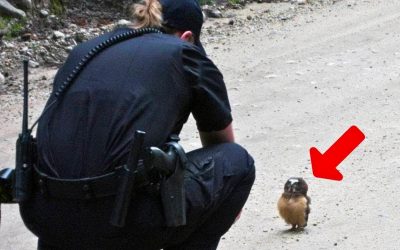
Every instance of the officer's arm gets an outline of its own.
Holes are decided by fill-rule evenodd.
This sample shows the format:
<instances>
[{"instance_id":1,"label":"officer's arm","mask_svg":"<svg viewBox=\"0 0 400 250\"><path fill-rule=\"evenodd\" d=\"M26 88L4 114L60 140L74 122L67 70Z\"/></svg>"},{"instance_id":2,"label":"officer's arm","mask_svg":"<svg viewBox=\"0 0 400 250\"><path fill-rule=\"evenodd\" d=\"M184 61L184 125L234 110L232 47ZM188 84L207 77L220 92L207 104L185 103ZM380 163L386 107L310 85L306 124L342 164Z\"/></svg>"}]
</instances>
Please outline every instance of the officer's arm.
<instances>
[{"instance_id":1,"label":"officer's arm","mask_svg":"<svg viewBox=\"0 0 400 250\"><path fill-rule=\"evenodd\" d=\"M231 142L234 142L234 135L233 131L232 124L231 122L226 128L222 130L209 132L205 132L199 131L200 137L203 147L209 146L215 144Z\"/></svg>"},{"instance_id":2,"label":"officer's arm","mask_svg":"<svg viewBox=\"0 0 400 250\"><path fill-rule=\"evenodd\" d=\"M182 47L182 54L183 68L187 82L192 89L192 114L196 121L197 127L199 131L201 142L204 147L211 145L229 142L234 142L234 135L232 127L232 119L231 110L226 87L223 79L223 75L211 60L192 45Z\"/></svg>"}]
</instances>

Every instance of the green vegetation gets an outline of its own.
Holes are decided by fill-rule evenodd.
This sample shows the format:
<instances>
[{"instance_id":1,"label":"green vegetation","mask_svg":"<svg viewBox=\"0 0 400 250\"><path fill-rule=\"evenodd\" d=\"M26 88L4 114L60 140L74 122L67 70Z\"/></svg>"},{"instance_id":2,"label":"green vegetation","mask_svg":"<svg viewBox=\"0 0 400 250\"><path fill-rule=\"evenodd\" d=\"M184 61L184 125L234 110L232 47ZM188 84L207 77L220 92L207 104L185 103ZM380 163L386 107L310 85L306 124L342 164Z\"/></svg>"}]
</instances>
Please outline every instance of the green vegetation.
<instances>
[{"instance_id":1,"label":"green vegetation","mask_svg":"<svg viewBox=\"0 0 400 250\"><path fill-rule=\"evenodd\" d=\"M25 26L26 21L25 20L21 20L21 21L12 22L9 29L9 34L11 37L15 37L19 35L23 30Z\"/></svg>"},{"instance_id":2,"label":"green vegetation","mask_svg":"<svg viewBox=\"0 0 400 250\"><path fill-rule=\"evenodd\" d=\"M5 30L7 27L9 20L8 20L9 18L0 17L0 30Z\"/></svg>"},{"instance_id":3,"label":"green vegetation","mask_svg":"<svg viewBox=\"0 0 400 250\"><path fill-rule=\"evenodd\" d=\"M240 0L229 0L227 1L231 4L238 4L242 1Z\"/></svg>"},{"instance_id":4,"label":"green vegetation","mask_svg":"<svg viewBox=\"0 0 400 250\"><path fill-rule=\"evenodd\" d=\"M6 17L0 17L0 30L4 31L5 32L4 37L7 40L9 40L15 37L18 37L24 29L24 28L26 24L26 19L18 19Z\"/></svg>"},{"instance_id":5,"label":"green vegetation","mask_svg":"<svg viewBox=\"0 0 400 250\"><path fill-rule=\"evenodd\" d=\"M200 5L208 5L216 3L215 2L215 0L199 0Z\"/></svg>"},{"instance_id":6,"label":"green vegetation","mask_svg":"<svg viewBox=\"0 0 400 250\"><path fill-rule=\"evenodd\" d=\"M65 9L64 8L64 4L63 6L62 0L51 0L50 3L50 8L51 12L58 16L62 15L63 14Z\"/></svg>"}]
</instances>

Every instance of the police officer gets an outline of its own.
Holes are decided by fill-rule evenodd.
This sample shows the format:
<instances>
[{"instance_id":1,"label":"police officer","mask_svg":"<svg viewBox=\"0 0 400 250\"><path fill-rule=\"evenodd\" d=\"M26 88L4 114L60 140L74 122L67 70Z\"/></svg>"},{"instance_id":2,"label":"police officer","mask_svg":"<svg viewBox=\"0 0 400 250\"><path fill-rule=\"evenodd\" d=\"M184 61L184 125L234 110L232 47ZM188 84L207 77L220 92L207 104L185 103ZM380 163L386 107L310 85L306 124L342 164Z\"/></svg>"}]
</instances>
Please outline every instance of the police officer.
<instances>
[{"instance_id":1,"label":"police officer","mask_svg":"<svg viewBox=\"0 0 400 250\"><path fill-rule=\"evenodd\" d=\"M38 249L216 249L222 235L226 233L237 217L246 201L254 181L255 173L253 158L242 147L234 143L231 110L222 74L205 54L200 42L200 33L203 22L203 15L197 0L141 0L132 8L133 24L131 28L120 28L78 45L71 53L55 77L53 92L47 105L52 105L40 121L37 133L38 147L38 161L37 170L42 176L31 199L19 207L26 226L39 238ZM80 181L113 173L117 167L126 163L135 130L146 131L144 146L162 146L172 134L179 134L190 113L195 118L203 147L187 154L189 164L185 173L186 205L187 221L186 226L166 227L160 196L157 192L137 191L131 201L125 225L121 228L113 226L108 222L114 206L115 194L112 190L104 191L104 197L90 198L90 194L105 190L100 180L91 187L76 188ZM144 27L161 28L164 34L151 33L117 43L98 54L80 73L55 106L51 104L57 91L73 70L75 66L93 47L116 35Z\"/></svg>"}]
</instances>

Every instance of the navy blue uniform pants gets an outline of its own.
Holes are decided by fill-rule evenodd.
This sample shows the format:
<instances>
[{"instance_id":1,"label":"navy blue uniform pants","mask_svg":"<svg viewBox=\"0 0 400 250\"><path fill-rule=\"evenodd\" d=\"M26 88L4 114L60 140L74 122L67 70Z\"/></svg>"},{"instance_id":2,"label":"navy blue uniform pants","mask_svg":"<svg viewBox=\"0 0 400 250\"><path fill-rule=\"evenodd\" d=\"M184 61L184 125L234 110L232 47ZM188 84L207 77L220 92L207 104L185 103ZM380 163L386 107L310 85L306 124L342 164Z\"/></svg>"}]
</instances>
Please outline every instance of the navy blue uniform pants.
<instances>
[{"instance_id":1,"label":"navy blue uniform pants","mask_svg":"<svg viewBox=\"0 0 400 250\"><path fill-rule=\"evenodd\" d=\"M228 231L247 199L255 178L255 171L253 158L240 146L232 143L226 143L196 150L188 153L189 164L185 177L185 181L187 208L187 225L175 228L166 228L159 194L150 194L145 192L137 193L132 200L125 228L116 228L110 225L109 221L114 202L114 197L86 201L64 200L58 200L44 197L37 192L32 201L20 207L22 217L26 225L33 233L39 237L38 249L136 249L140 250L153 249L179 250L183 249L198 250L216 249L222 235Z\"/></svg>"}]
</instances>

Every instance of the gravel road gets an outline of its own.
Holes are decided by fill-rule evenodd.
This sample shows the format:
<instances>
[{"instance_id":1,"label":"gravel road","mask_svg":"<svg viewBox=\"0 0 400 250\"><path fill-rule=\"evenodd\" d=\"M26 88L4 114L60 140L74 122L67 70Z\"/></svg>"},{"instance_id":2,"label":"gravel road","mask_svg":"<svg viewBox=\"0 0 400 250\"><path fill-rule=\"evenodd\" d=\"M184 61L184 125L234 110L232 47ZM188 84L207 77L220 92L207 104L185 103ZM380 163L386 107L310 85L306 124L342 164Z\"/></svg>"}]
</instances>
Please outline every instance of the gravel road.
<instances>
[{"instance_id":1,"label":"gravel road","mask_svg":"<svg viewBox=\"0 0 400 250\"><path fill-rule=\"evenodd\" d=\"M400 2L395 0L364 0L360 1L341 1L329 7L296 15L285 21L270 23L256 29L245 27L246 32L226 35L214 42L210 40L207 46L210 56L224 73L233 109L237 141L245 146L255 158L258 171L255 185L241 218L223 238L218 249L400 249L399 185L400 181L400 108L400 24ZM317 179L312 176L309 149L315 145L322 153L352 125L357 125L364 133L367 139L338 167L345 178L340 182ZM309 185L309 194L312 199L309 226L302 232L293 233L277 214L276 203L283 189L284 182L291 176L300 176L305 178ZM0 166L13 165L13 153L11 149L20 126L17 111L21 100L12 96L0 96L1 106L0 115ZM34 249L36 239L24 228L15 205L3 205L2 224L0 230L0 249ZM199 146L198 138L194 135L195 127L192 119L183 131L183 142L188 150ZM251 4L243 10L234 11L236 15L246 17L250 14L270 8L269 4ZM32 104L35 116L42 107L46 93L38 93ZM55 69L39 69L34 71L33 77L41 78L43 74L51 76ZM288 8L291 4L285 3L273 8ZM229 19L218 19L222 23L228 23ZM209 20L206 26L216 24Z\"/></svg>"}]
</instances>

